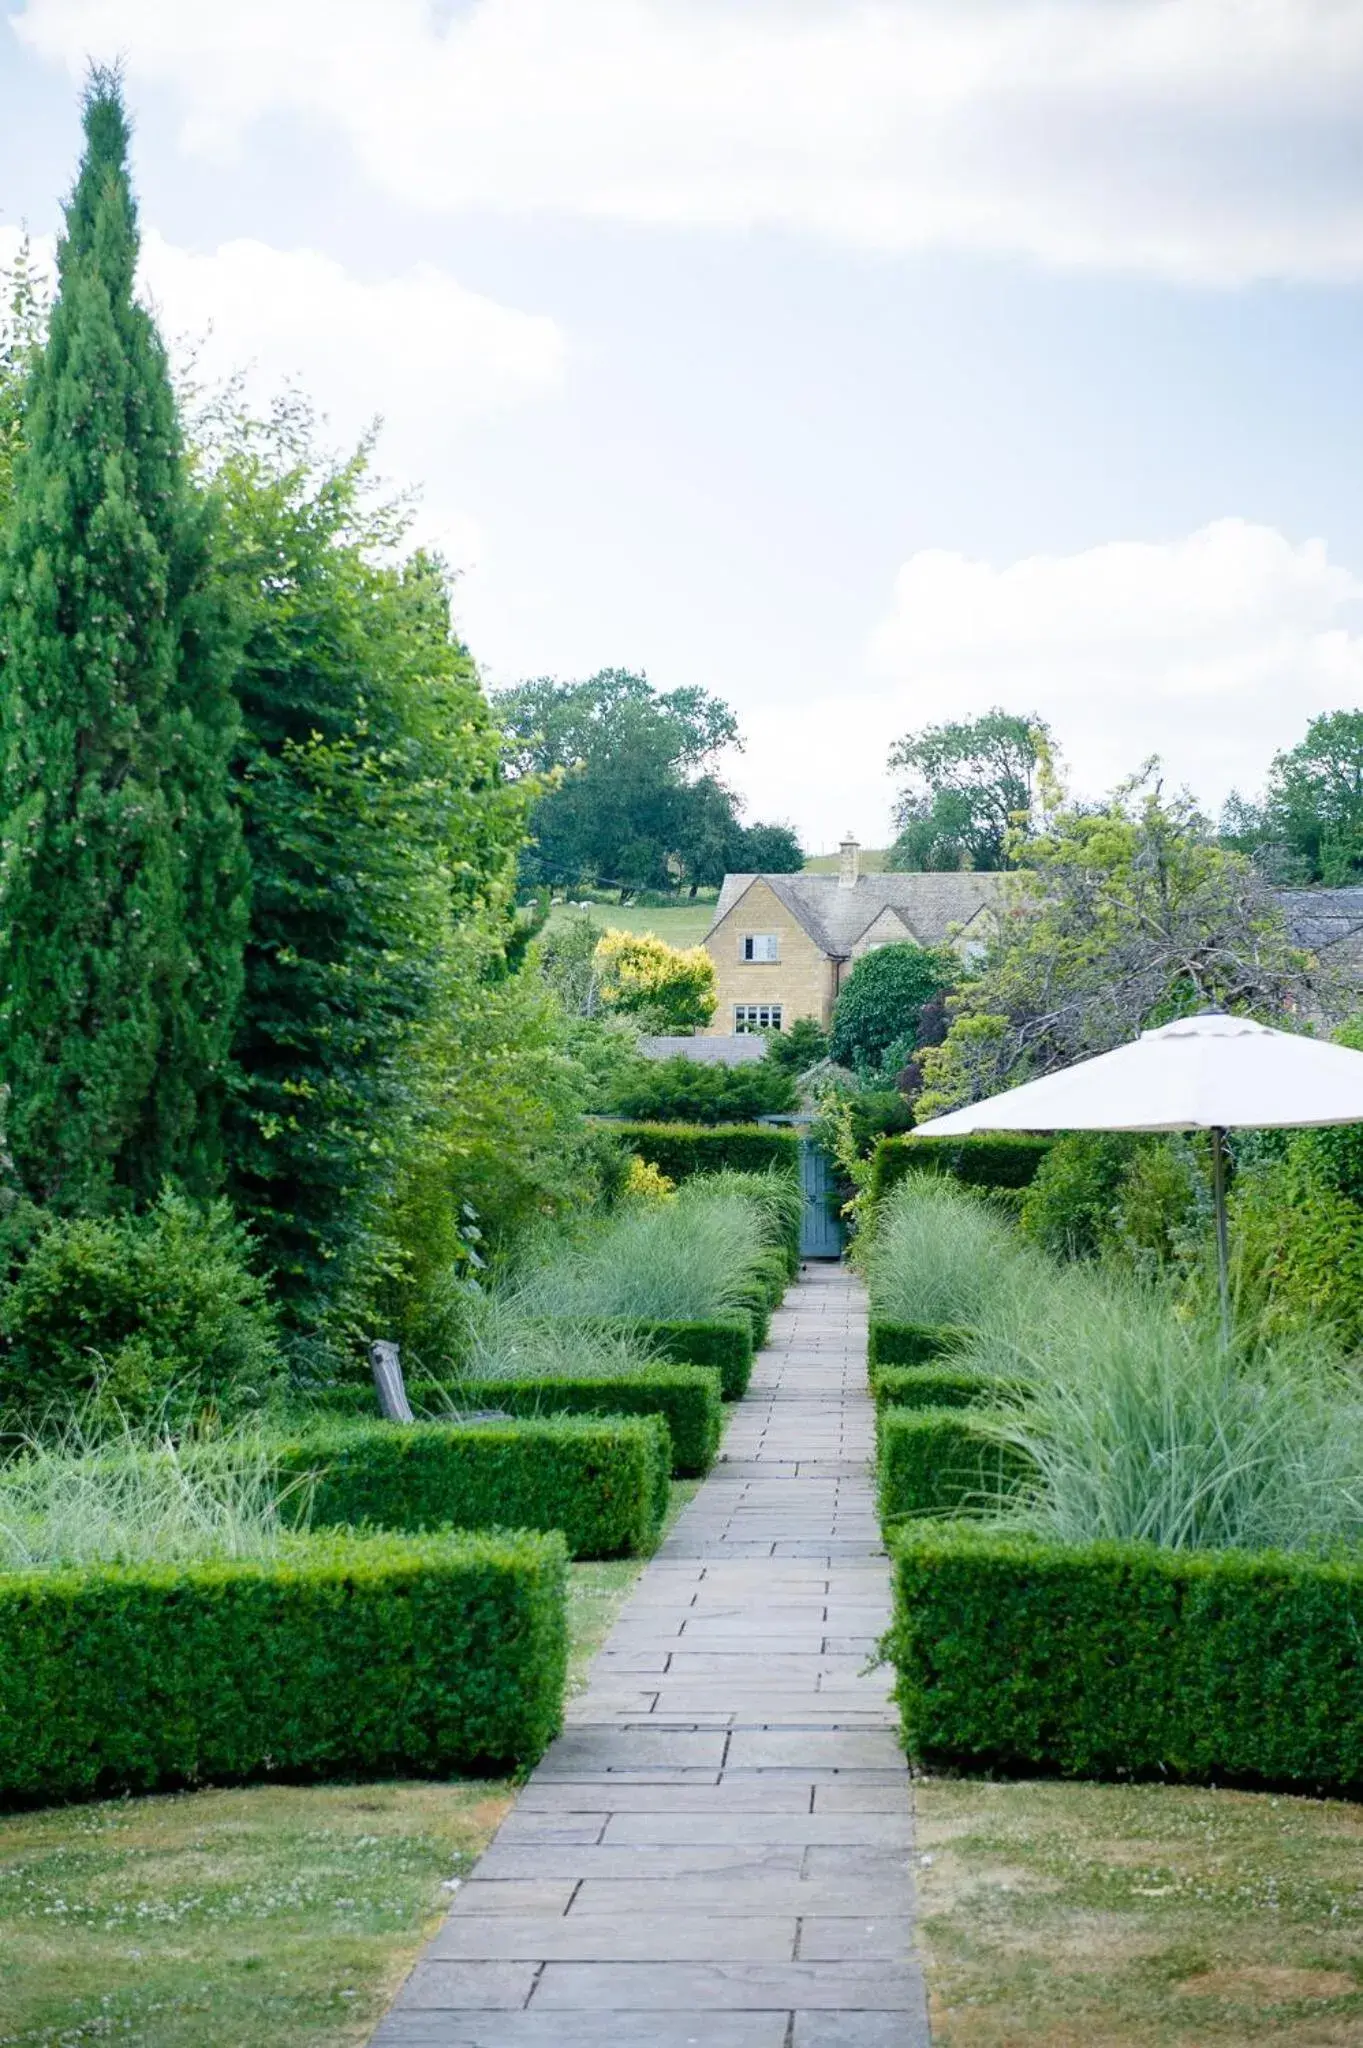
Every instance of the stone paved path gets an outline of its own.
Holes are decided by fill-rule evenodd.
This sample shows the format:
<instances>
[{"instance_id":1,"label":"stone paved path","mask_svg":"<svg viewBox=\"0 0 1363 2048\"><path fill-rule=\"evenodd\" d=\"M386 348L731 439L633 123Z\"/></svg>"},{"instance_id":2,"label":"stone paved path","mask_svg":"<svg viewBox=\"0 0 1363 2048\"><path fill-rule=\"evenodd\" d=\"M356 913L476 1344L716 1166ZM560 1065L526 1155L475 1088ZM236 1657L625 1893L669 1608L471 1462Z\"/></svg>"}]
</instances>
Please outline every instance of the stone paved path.
<instances>
[{"instance_id":1,"label":"stone paved path","mask_svg":"<svg viewBox=\"0 0 1363 2048\"><path fill-rule=\"evenodd\" d=\"M721 1460L639 1581L568 1715L568 1726L535 1772L373 2039L373 2048L926 2048L929 2039L921 1974L912 1953L912 1830L909 1782L882 1671L863 1676L865 1656L888 1618L888 1576L877 1533L870 1470L874 1420L865 1385L865 1311L859 1288L841 1268L810 1266L786 1297L748 1395L732 1415Z\"/></svg>"}]
</instances>

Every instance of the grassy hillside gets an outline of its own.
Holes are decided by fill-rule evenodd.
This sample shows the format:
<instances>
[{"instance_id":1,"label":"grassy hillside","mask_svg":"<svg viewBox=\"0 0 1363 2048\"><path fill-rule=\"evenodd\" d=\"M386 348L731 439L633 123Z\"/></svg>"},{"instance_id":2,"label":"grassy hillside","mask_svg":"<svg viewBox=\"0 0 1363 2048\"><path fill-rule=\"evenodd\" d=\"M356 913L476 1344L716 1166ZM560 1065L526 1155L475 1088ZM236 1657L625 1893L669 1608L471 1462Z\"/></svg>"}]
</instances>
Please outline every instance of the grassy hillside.
<instances>
[{"instance_id":1,"label":"grassy hillside","mask_svg":"<svg viewBox=\"0 0 1363 2048\"><path fill-rule=\"evenodd\" d=\"M556 904L549 921L551 929L587 915L601 927L653 934L674 947L691 947L702 941L714 917L714 902L699 901L660 908L610 905L593 905L586 913L571 905Z\"/></svg>"},{"instance_id":2,"label":"grassy hillside","mask_svg":"<svg viewBox=\"0 0 1363 2048\"><path fill-rule=\"evenodd\" d=\"M859 852L858 858L860 871L864 873L876 873L885 871L889 849L871 849L862 847ZM840 855L836 852L810 857L805 864L805 872L810 873L834 874L838 872Z\"/></svg>"}]
</instances>

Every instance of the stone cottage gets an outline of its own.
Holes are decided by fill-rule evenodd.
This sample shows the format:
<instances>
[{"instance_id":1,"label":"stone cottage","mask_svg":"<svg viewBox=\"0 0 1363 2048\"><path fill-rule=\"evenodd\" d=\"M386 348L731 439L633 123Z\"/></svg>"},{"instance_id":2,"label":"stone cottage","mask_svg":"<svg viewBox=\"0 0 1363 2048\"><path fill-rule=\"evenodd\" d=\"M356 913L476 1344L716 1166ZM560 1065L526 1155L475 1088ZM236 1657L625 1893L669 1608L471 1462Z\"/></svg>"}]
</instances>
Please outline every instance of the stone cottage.
<instances>
[{"instance_id":1,"label":"stone cottage","mask_svg":"<svg viewBox=\"0 0 1363 2048\"><path fill-rule=\"evenodd\" d=\"M788 1028L796 1019L810 1017L827 1028L840 987L857 959L877 946L909 940L925 946L949 945L967 960L982 950L990 934L1005 876L971 871L936 873L860 873L858 842L849 836L841 845L838 874L731 874L726 876L704 944L715 963L719 1001L706 1036L719 1037Z\"/></svg>"}]
</instances>

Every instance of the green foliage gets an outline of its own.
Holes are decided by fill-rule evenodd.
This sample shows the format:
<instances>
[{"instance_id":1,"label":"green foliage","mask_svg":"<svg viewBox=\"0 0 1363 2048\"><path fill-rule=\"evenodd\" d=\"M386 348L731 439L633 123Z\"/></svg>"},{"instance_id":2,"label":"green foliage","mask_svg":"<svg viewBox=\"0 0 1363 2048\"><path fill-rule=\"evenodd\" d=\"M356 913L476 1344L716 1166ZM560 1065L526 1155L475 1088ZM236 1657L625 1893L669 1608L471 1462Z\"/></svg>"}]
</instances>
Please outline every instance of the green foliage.
<instances>
[{"instance_id":1,"label":"green foliage","mask_svg":"<svg viewBox=\"0 0 1363 2048\"><path fill-rule=\"evenodd\" d=\"M635 1324L679 1320L705 1322L744 1310L765 1245L764 1221L756 1205L741 1195L714 1194L700 1178L667 1204L628 1209L572 1235L547 1236L527 1246L524 1263L507 1289L515 1312L526 1318L623 1319Z\"/></svg>"},{"instance_id":2,"label":"green foliage","mask_svg":"<svg viewBox=\"0 0 1363 2048\"><path fill-rule=\"evenodd\" d=\"M1130 1136L1115 1133L1077 1132L1059 1137L1050 1146L1027 1187L1018 1220L1023 1234L1056 1256L1073 1258L1094 1256L1111 1242L1120 1195L1138 1143Z\"/></svg>"},{"instance_id":3,"label":"green foliage","mask_svg":"<svg viewBox=\"0 0 1363 2048\"><path fill-rule=\"evenodd\" d=\"M795 1018L787 1028L767 1035L766 1061L795 1075L803 1074L829 1056L829 1036L813 1017Z\"/></svg>"},{"instance_id":4,"label":"green foliage","mask_svg":"<svg viewBox=\"0 0 1363 2048\"><path fill-rule=\"evenodd\" d=\"M566 1661L565 1556L561 1537L539 1535L297 1537L287 1555L269 1563L148 1564L0 1576L0 1801L47 1803L112 1793L249 1779L426 1776L527 1765L539 1756L560 1726Z\"/></svg>"},{"instance_id":5,"label":"green foliage","mask_svg":"<svg viewBox=\"0 0 1363 2048\"><path fill-rule=\"evenodd\" d=\"M552 1147L570 1089L551 1019L512 980L498 982L526 798L501 780L498 739L468 655L451 632L448 594L441 566L420 555L396 561L403 519L368 499L367 448L338 468L315 458L310 419L295 406L266 422L231 421L212 452L227 507L223 552L245 643L238 684L245 727L238 777L254 886L242 1021L236 1048L243 1079L233 1131L233 1194L258 1233L294 1326L372 1327L376 1291L388 1285L384 1320L401 1313L415 1263L433 1249L442 1267L461 1253L465 1203L513 1184L526 1147Z\"/></svg>"},{"instance_id":6,"label":"green foliage","mask_svg":"<svg viewBox=\"0 0 1363 2048\"><path fill-rule=\"evenodd\" d=\"M619 1077L603 1107L637 1121L670 1123L685 1122L709 1125L749 1122L766 1115L787 1113L797 1108L797 1091L790 1073L768 1059L731 1067L718 1063L704 1063L680 1056L663 1060L640 1060Z\"/></svg>"},{"instance_id":7,"label":"green foliage","mask_svg":"<svg viewBox=\"0 0 1363 2048\"><path fill-rule=\"evenodd\" d=\"M909 769L912 779L900 792L895 814L900 833L887 862L892 870L1000 869L1013 864L1020 823L1024 826L1032 807L1039 767L1050 746L1049 732L1040 718L1013 715L996 708L975 720L930 727L897 742L890 754L889 769Z\"/></svg>"},{"instance_id":8,"label":"green foliage","mask_svg":"<svg viewBox=\"0 0 1363 2048\"><path fill-rule=\"evenodd\" d=\"M925 948L910 942L877 946L857 960L837 997L829 1046L832 1059L861 1070L878 1070L891 1048L912 1050L923 1006L955 982L960 972L959 962L946 950Z\"/></svg>"},{"instance_id":9,"label":"green foliage","mask_svg":"<svg viewBox=\"0 0 1363 2048\"><path fill-rule=\"evenodd\" d=\"M1021 1383L1002 1382L977 1370L953 1367L949 1360L935 1364L881 1365L872 1374L872 1390L877 1407L908 1410L977 1407L999 1400L1001 1392L1021 1392Z\"/></svg>"},{"instance_id":10,"label":"green foliage","mask_svg":"<svg viewBox=\"0 0 1363 2048\"><path fill-rule=\"evenodd\" d=\"M1031 1183L1055 1140L1049 1137L1003 1134L955 1139L923 1139L887 1138L876 1147L870 1190L872 1202L878 1202L906 1176L930 1170L952 1176L964 1185L990 1189L1025 1188Z\"/></svg>"},{"instance_id":11,"label":"green foliage","mask_svg":"<svg viewBox=\"0 0 1363 2048\"><path fill-rule=\"evenodd\" d=\"M262 1280L252 1271L249 1240L224 1201L202 1207L167 1189L144 1215L46 1220L0 1302L0 1410L38 1418L94 1392L134 1414L192 1411L209 1405L229 1411L262 1402L281 1370L273 1316Z\"/></svg>"},{"instance_id":12,"label":"green foliage","mask_svg":"<svg viewBox=\"0 0 1363 2048\"><path fill-rule=\"evenodd\" d=\"M716 976L713 962L705 947L675 948L653 934L608 929L598 943L595 955L600 1003L604 1010L633 1018L640 1027L664 1033L683 1032L705 1026L716 1008Z\"/></svg>"},{"instance_id":13,"label":"green foliage","mask_svg":"<svg viewBox=\"0 0 1363 2048\"><path fill-rule=\"evenodd\" d=\"M24 404L27 384L43 338L47 317L46 299L34 269L30 244L25 234L12 268L0 267L0 401L0 534L4 531L11 509L14 464L23 440Z\"/></svg>"},{"instance_id":14,"label":"green foliage","mask_svg":"<svg viewBox=\"0 0 1363 2048\"><path fill-rule=\"evenodd\" d=\"M7 1145L22 1186L37 1200L68 1213L152 1198L167 1176L199 1195L212 1192L222 1176L221 1122L242 973L248 882L228 773L238 723L231 687L233 652L219 584L211 576L212 507L190 483L163 346L150 316L133 295L139 235L127 171L128 129L116 75L94 71L84 104L85 152L58 249L58 289L47 336L26 383L18 448L10 406L13 497L0 563L0 988L0 1067L9 1090Z\"/></svg>"},{"instance_id":15,"label":"green foliage","mask_svg":"<svg viewBox=\"0 0 1363 2048\"><path fill-rule=\"evenodd\" d=\"M726 850L727 867L736 873L796 873L803 870L806 857L795 829L784 824L756 824L740 829Z\"/></svg>"},{"instance_id":16,"label":"green foliage","mask_svg":"<svg viewBox=\"0 0 1363 2048\"><path fill-rule=\"evenodd\" d=\"M1320 1180L1311 1172L1312 1154L1304 1151L1277 1163L1267 1162L1238 1174L1230 1202L1232 1253L1240 1317L1277 1333L1312 1327L1327 1345L1349 1354L1363 1347L1363 1205Z\"/></svg>"},{"instance_id":17,"label":"green foliage","mask_svg":"<svg viewBox=\"0 0 1363 2048\"><path fill-rule=\"evenodd\" d=\"M920 1119L1124 1044L1142 1030L1209 1006L1276 1018L1336 1000L1328 979L1288 940L1283 909L1247 859L1222 847L1189 798L1172 799L1139 781L1121 788L1102 809L1056 809L1041 832L1026 841L1022 869L1010 886L1010 904L977 970L950 1004L954 1019L944 1041L919 1055L924 1087L916 1106Z\"/></svg>"},{"instance_id":18,"label":"green foliage","mask_svg":"<svg viewBox=\"0 0 1363 2048\"><path fill-rule=\"evenodd\" d=\"M940 1407L882 1407L877 1420L878 1506L883 1524L909 1517L999 1513L1035 1473L1027 1452L982 1425L981 1412L959 1400Z\"/></svg>"},{"instance_id":19,"label":"green foliage","mask_svg":"<svg viewBox=\"0 0 1363 2048\"><path fill-rule=\"evenodd\" d=\"M572 1558L645 1556L653 1549L667 1504L672 1453L665 1423L655 1413L626 1418L556 1416L527 1420L436 1423L342 1422L316 1426L279 1449L280 1472L311 1483L297 1497L312 1527L343 1526L409 1531L443 1528L561 1530Z\"/></svg>"},{"instance_id":20,"label":"green foliage","mask_svg":"<svg viewBox=\"0 0 1363 2048\"><path fill-rule=\"evenodd\" d=\"M965 1341L969 1332L958 1326L897 1322L873 1314L869 1323L868 1340L868 1365L876 1387L883 1383L885 1367L919 1368L931 1361L949 1355Z\"/></svg>"},{"instance_id":21,"label":"green foliage","mask_svg":"<svg viewBox=\"0 0 1363 2048\"><path fill-rule=\"evenodd\" d=\"M1241 805L1242 817L1228 821L1242 844L1261 858L1274 855L1286 879L1337 886L1355 883L1363 872L1363 713L1343 709L1314 718L1297 746L1274 757L1265 802L1257 812Z\"/></svg>"},{"instance_id":22,"label":"green foliage","mask_svg":"<svg viewBox=\"0 0 1363 2048\"><path fill-rule=\"evenodd\" d=\"M1324 1562L1231 1553L1169 1553L1139 1544L1059 1545L967 1526L923 1523L902 1528L891 1544L896 1614L888 1641L909 1753L919 1766L1045 1775L1244 1782L1355 1795L1363 1785L1363 1698L1358 1685L1357 1618L1363 1598L1363 1570L1355 1561Z\"/></svg>"},{"instance_id":23,"label":"green foliage","mask_svg":"<svg viewBox=\"0 0 1363 2048\"><path fill-rule=\"evenodd\" d=\"M540 678L499 694L494 705L509 734L513 764L520 773L559 777L536 801L531 821L533 843L523 867L531 884L668 889L681 880L697 885L722 880L729 848L740 833L732 795L705 768L721 749L739 743L733 712L718 699L695 687L658 694L642 675L609 668L580 683Z\"/></svg>"},{"instance_id":24,"label":"green foliage","mask_svg":"<svg viewBox=\"0 0 1363 2048\"><path fill-rule=\"evenodd\" d=\"M704 1476L714 1461L723 1426L719 1373L708 1367L652 1362L611 1378L598 1373L528 1372L521 1378L500 1375L484 1379L465 1372L448 1381L416 1381L407 1390L415 1413L435 1420L482 1409L531 1418L555 1415L658 1416L666 1424L671 1442L673 1476L680 1478ZM373 1388L356 1385L327 1388L318 1397L324 1408L372 1418L375 1406Z\"/></svg>"},{"instance_id":25,"label":"green foliage","mask_svg":"<svg viewBox=\"0 0 1363 2048\"><path fill-rule=\"evenodd\" d=\"M797 1174L800 1138L794 1131L741 1124L709 1128L682 1124L669 1125L628 1123L615 1127L620 1144L656 1166L674 1182L683 1182L694 1175L709 1175L728 1170L761 1173L771 1170Z\"/></svg>"}]
</instances>

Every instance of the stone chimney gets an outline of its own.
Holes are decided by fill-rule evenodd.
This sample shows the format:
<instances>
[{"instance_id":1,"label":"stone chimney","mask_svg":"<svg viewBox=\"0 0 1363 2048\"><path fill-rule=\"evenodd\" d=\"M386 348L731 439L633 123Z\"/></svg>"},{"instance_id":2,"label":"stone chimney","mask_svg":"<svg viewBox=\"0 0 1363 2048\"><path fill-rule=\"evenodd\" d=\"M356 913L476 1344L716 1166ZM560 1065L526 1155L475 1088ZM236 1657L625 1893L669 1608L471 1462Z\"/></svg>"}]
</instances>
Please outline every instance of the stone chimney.
<instances>
[{"instance_id":1,"label":"stone chimney","mask_svg":"<svg viewBox=\"0 0 1363 2048\"><path fill-rule=\"evenodd\" d=\"M855 888L858 880L859 862L859 844L853 835L849 833L840 844L838 887L848 889Z\"/></svg>"}]
</instances>

